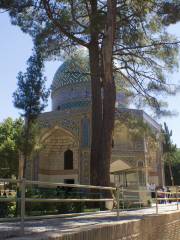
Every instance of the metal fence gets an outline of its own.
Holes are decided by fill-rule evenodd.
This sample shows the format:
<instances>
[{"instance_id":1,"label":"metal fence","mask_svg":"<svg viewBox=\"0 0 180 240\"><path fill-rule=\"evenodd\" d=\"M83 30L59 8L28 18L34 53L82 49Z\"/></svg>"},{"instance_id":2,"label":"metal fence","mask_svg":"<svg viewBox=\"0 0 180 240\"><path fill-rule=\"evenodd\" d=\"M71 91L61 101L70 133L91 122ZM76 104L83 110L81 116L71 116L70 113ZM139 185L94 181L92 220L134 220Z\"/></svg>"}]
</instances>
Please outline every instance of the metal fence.
<instances>
[{"instance_id":1,"label":"metal fence","mask_svg":"<svg viewBox=\"0 0 180 240\"><path fill-rule=\"evenodd\" d=\"M145 190L126 189L122 187L112 187L96 186L88 185L74 184L70 184L50 182L35 181L31 181L24 179L17 180L11 179L0 179L0 182L15 184L17 184L21 194L18 196L12 193L10 196L2 197L0 198L0 202L20 202L20 212L21 232L22 236L24 234L25 220L29 218L26 215L26 202L58 203L62 202L66 203L76 202L111 202L113 207L112 207L116 212L118 219L120 215L120 211L126 210L125 205L129 201L135 205L139 205L140 209L144 204L147 204L147 202L141 200L135 195L135 198L127 197L127 194L132 195L130 194L140 194L144 193L145 194L149 193L149 191ZM44 187L43 186L54 188L58 186L61 187L80 189L86 189L93 190L91 189L101 190L109 192L109 194L104 196L110 196L112 197L96 198L58 198L60 197L52 198L38 198L26 197L26 187L33 185ZM172 201L176 202L177 206L177 211L179 208L180 192L177 186L175 192L167 192L157 191L155 192L156 214L158 214L159 210L158 205L163 201L165 202ZM7 221L10 219L3 219Z\"/></svg>"},{"instance_id":2,"label":"metal fence","mask_svg":"<svg viewBox=\"0 0 180 240\"><path fill-rule=\"evenodd\" d=\"M0 182L11 183L15 183L19 185L20 193L21 193L19 197L17 195L15 196L5 196L0 198L0 202L20 202L20 212L21 230L21 234L24 234L24 230L25 212L25 206L26 202L36 202L55 203L62 202L66 203L73 202L102 202L115 201L115 198L100 198L102 199L96 198L73 198L69 199L65 198L32 198L26 197L26 188L29 184L30 186L34 185L41 186L41 187L46 186L55 187L59 186L60 187L72 188L91 189L101 190L110 191L111 195L111 196L115 196L114 192L117 192L117 189L113 187L109 187L95 186L89 185L71 184L57 183L47 182L35 181L31 181L24 179L17 180L11 179L0 179ZM119 212L119 208L117 208L118 213ZM9 219L3 219L6 220L11 220Z\"/></svg>"},{"instance_id":3,"label":"metal fence","mask_svg":"<svg viewBox=\"0 0 180 240\"><path fill-rule=\"evenodd\" d=\"M155 192L156 208L156 213L157 215L159 211L158 204L161 203L165 203L165 204L167 203L176 202L177 210L179 210L180 193L180 188L179 186L175 186L176 191L164 192L166 191L160 191L156 190Z\"/></svg>"}]
</instances>

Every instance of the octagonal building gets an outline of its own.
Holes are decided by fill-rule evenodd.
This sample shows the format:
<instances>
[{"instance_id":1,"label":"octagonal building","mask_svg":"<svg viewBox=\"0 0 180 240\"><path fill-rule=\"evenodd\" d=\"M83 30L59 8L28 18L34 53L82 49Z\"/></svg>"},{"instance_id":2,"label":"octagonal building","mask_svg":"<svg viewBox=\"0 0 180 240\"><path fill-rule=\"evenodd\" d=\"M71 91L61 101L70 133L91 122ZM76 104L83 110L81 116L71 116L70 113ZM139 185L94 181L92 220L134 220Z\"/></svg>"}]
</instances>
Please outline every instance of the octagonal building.
<instances>
[{"instance_id":1,"label":"octagonal building","mask_svg":"<svg viewBox=\"0 0 180 240\"><path fill-rule=\"evenodd\" d=\"M33 154L33 160L28 163L26 176L30 179L55 182L73 183L90 184L90 157L91 135L91 84L88 64L82 59L69 59L62 64L55 73L51 89L52 111L43 113L39 117L39 122L41 129L40 143L41 147L40 151ZM126 96L122 93L117 93L116 116L113 138L113 144L111 164L110 168L111 180L113 184L115 179L118 175L118 180L121 184L129 186L144 186L148 183L154 182L158 185L163 184L164 180L163 171L161 142L159 137L161 132L161 126L143 111L134 109L128 109L128 101ZM120 121L121 117L128 115L148 125L156 137L155 140L146 134L141 135L135 138L132 135L132 131L124 122Z\"/></svg>"}]
</instances>

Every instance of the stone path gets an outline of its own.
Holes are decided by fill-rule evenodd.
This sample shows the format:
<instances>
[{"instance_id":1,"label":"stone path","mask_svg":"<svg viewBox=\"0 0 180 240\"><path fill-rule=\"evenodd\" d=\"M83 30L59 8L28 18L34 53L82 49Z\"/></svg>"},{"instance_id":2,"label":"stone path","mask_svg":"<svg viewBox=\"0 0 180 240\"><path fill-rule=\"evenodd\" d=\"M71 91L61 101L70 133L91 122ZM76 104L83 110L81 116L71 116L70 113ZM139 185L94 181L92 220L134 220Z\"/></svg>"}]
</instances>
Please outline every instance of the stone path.
<instances>
[{"instance_id":1,"label":"stone path","mask_svg":"<svg viewBox=\"0 0 180 240\"><path fill-rule=\"evenodd\" d=\"M51 240L57 236L61 236L65 234L79 232L77 231L83 230L90 229L99 225L104 225L116 223L120 222L135 221L142 219L146 216L151 215L156 213L156 209L154 205L152 208L143 209L134 211L128 211L120 212L120 216L118 220L116 212L100 212L88 215L84 214L80 216L63 218L58 218L39 220L33 220L25 222L25 237L20 237L20 222L10 222L0 223L0 239L24 240L35 239L39 240L42 239L48 239L51 235ZM178 207L174 204L170 204L166 205L159 205L159 214L164 213L170 211L175 211Z\"/></svg>"}]
</instances>

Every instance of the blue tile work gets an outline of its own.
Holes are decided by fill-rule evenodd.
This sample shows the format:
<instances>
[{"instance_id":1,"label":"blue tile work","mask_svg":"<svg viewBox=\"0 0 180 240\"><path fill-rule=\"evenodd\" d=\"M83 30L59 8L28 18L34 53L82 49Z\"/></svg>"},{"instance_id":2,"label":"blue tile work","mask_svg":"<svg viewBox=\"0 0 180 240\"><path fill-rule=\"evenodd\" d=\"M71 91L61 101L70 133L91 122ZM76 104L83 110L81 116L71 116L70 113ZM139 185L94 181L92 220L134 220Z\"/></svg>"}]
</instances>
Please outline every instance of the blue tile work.
<instances>
[{"instance_id":1,"label":"blue tile work","mask_svg":"<svg viewBox=\"0 0 180 240\"><path fill-rule=\"evenodd\" d=\"M91 86L90 82L85 82L87 83L81 82L83 83L78 83L71 86L67 86L60 88L54 92L53 91L52 98L52 110L62 110L75 108L88 107L91 105Z\"/></svg>"},{"instance_id":2,"label":"blue tile work","mask_svg":"<svg viewBox=\"0 0 180 240\"><path fill-rule=\"evenodd\" d=\"M86 82L90 81L90 75L88 65L84 62L76 61L73 59L72 59L64 62L58 69L55 74L52 85L52 91L54 91L59 88L68 85L72 85L81 82Z\"/></svg>"},{"instance_id":3,"label":"blue tile work","mask_svg":"<svg viewBox=\"0 0 180 240\"><path fill-rule=\"evenodd\" d=\"M55 126L63 128L67 130L73 134L74 136L79 137L79 126L78 122L74 119L73 118L75 117L70 117L66 116L63 117L59 115L57 115L53 112L50 113L49 117L44 115L46 114L41 114L41 118L38 119L38 121L39 125L43 128L49 129L53 129Z\"/></svg>"},{"instance_id":4,"label":"blue tile work","mask_svg":"<svg viewBox=\"0 0 180 240\"><path fill-rule=\"evenodd\" d=\"M82 125L81 140L81 146L84 147L89 147L90 143L90 120L86 117L85 116L82 120Z\"/></svg>"},{"instance_id":5,"label":"blue tile work","mask_svg":"<svg viewBox=\"0 0 180 240\"><path fill-rule=\"evenodd\" d=\"M81 108L90 106L90 102L88 101L78 101L76 102L72 102L66 103L61 105L60 108L61 110L70 109Z\"/></svg>"},{"instance_id":6,"label":"blue tile work","mask_svg":"<svg viewBox=\"0 0 180 240\"><path fill-rule=\"evenodd\" d=\"M89 107L91 104L91 84L89 71L88 67L86 63L79 61L69 60L65 62L64 62L57 71L54 77L52 85L52 95L51 93L52 101L52 110L64 110L68 109Z\"/></svg>"}]
</instances>

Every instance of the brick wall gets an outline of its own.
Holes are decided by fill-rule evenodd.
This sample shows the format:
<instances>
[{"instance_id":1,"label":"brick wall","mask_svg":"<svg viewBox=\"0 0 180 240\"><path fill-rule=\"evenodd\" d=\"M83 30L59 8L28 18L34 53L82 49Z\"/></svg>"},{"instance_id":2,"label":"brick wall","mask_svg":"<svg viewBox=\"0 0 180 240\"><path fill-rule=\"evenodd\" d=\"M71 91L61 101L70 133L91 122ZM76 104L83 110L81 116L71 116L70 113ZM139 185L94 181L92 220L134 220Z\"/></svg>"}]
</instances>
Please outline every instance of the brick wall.
<instances>
[{"instance_id":1,"label":"brick wall","mask_svg":"<svg viewBox=\"0 0 180 240\"><path fill-rule=\"evenodd\" d=\"M92 227L81 232L79 232L60 237L56 236L56 238L49 238L47 239L66 240L180 240L180 210L179 212L168 214L161 214L157 216L155 215L148 216L143 219L139 220L132 220L128 222L116 224L114 223L106 225L102 225L98 227Z\"/></svg>"}]
</instances>

